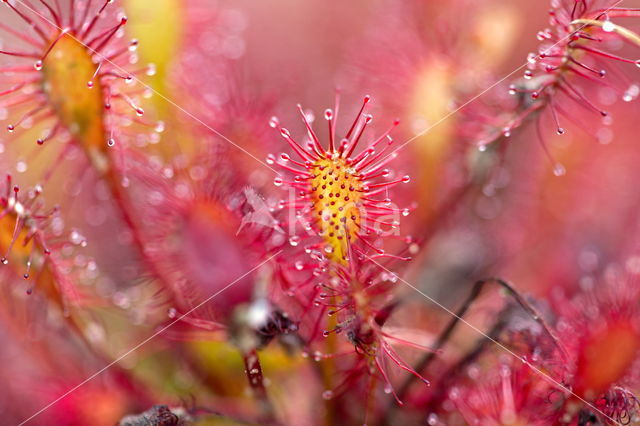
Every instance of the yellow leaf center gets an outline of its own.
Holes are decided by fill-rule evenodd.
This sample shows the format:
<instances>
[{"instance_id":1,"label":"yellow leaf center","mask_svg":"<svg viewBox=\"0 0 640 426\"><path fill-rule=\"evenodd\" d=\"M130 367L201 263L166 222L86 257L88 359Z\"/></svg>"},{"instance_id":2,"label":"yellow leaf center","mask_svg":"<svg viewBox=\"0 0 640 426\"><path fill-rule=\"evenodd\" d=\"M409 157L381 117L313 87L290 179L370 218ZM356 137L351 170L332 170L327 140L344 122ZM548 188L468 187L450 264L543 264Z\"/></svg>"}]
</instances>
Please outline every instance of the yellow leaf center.
<instances>
[{"instance_id":1,"label":"yellow leaf center","mask_svg":"<svg viewBox=\"0 0 640 426\"><path fill-rule=\"evenodd\" d=\"M67 33L60 37L42 63L43 82L43 89L60 122L92 156L97 151L102 151L106 147L102 87L98 78L94 78L98 67L93 61L91 53L88 49L71 35Z\"/></svg>"},{"instance_id":2,"label":"yellow leaf center","mask_svg":"<svg viewBox=\"0 0 640 426\"><path fill-rule=\"evenodd\" d=\"M341 158L324 158L316 161L313 168L314 172L311 181L311 196L314 214L316 215L320 233L327 245L326 255L330 259L339 263L345 264L348 257L348 244L355 241L360 229L362 216L360 209L360 204L364 186L360 176L356 170L350 168L345 159Z\"/></svg>"}]
</instances>

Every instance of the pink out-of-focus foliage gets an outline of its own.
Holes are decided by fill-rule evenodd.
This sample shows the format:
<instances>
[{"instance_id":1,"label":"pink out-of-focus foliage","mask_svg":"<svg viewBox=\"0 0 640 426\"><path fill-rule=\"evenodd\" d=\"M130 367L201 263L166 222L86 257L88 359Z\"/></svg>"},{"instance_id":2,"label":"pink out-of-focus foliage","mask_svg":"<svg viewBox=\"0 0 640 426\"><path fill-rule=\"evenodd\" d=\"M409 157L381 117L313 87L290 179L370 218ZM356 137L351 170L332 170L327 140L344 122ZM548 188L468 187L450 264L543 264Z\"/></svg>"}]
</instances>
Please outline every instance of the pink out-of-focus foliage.
<instances>
[{"instance_id":1,"label":"pink out-of-focus foliage","mask_svg":"<svg viewBox=\"0 0 640 426\"><path fill-rule=\"evenodd\" d=\"M637 102L640 91L640 5L631 0L511 0L284 2L178 0L0 0L0 186L0 410L3 424L116 425L262 424L267 425L591 425L640 424L640 242Z\"/></svg>"}]
</instances>

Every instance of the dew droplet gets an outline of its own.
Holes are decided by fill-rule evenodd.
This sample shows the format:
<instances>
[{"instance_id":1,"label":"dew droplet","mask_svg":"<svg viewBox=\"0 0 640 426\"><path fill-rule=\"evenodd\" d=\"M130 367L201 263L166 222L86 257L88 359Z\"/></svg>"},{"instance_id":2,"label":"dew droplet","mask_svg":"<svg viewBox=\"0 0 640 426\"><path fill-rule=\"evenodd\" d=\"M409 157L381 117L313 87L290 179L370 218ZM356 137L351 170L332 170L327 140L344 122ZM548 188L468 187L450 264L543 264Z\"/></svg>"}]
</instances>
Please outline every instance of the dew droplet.
<instances>
[{"instance_id":1,"label":"dew droplet","mask_svg":"<svg viewBox=\"0 0 640 426\"><path fill-rule=\"evenodd\" d=\"M332 390L327 390L322 393L322 398L326 400L328 400L332 399L334 395Z\"/></svg>"},{"instance_id":2,"label":"dew droplet","mask_svg":"<svg viewBox=\"0 0 640 426\"><path fill-rule=\"evenodd\" d=\"M409 175L405 175L402 179L402 182L405 183L409 183L411 179Z\"/></svg>"},{"instance_id":3,"label":"dew droplet","mask_svg":"<svg viewBox=\"0 0 640 426\"><path fill-rule=\"evenodd\" d=\"M602 26L602 30L606 32L612 32L615 30L616 26L614 23L607 19L603 24Z\"/></svg>"},{"instance_id":4,"label":"dew droplet","mask_svg":"<svg viewBox=\"0 0 640 426\"><path fill-rule=\"evenodd\" d=\"M626 102L630 102L636 99L640 93L640 87L636 84L632 84L624 93L622 99Z\"/></svg>"},{"instance_id":5,"label":"dew droplet","mask_svg":"<svg viewBox=\"0 0 640 426\"><path fill-rule=\"evenodd\" d=\"M333 111L330 109L326 109L324 113L325 119L328 120L332 119L333 115Z\"/></svg>"},{"instance_id":6,"label":"dew droplet","mask_svg":"<svg viewBox=\"0 0 640 426\"><path fill-rule=\"evenodd\" d=\"M279 119L275 116L272 116L269 121L269 126L273 128L274 128L278 127L279 123Z\"/></svg>"},{"instance_id":7,"label":"dew droplet","mask_svg":"<svg viewBox=\"0 0 640 426\"><path fill-rule=\"evenodd\" d=\"M34 65L34 69L39 71L42 70L43 66L43 64L42 60L37 60Z\"/></svg>"},{"instance_id":8,"label":"dew droplet","mask_svg":"<svg viewBox=\"0 0 640 426\"><path fill-rule=\"evenodd\" d=\"M559 135L563 135L567 132L566 131L564 128L560 127L559 127L557 129L557 134Z\"/></svg>"},{"instance_id":9,"label":"dew droplet","mask_svg":"<svg viewBox=\"0 0 640 426\"><path fill-rule=\"evenodd\" d=\"M282 186L284 182L282 178L280 177L275 177L273 183L274 181L274 185L278 187Z\"/></svg>"},{"instance_id":10,"label":"dew droplet","mask_svg":"<svg viewBox=\"0 0 640 426\"><path fill-rule=\"evenodd\" d=\"M430 426L432 426L437 425L438 421L438 417L437 414L433 413L428 414L427 423Z\"/></svg>"},{"instance_id":11,"label":"dew droplet","mask_svg":"<svg viewBox=\"0 0 640 426\"><path fill-rule=\"evenodd\" d=\"M268 154L266 158L266 163L270 165L273 165L275 162L275 156L272 154Z\"/></svg>"},{"instance_id":12,"label":"dew droplet","mask_svg":"<svg viewBox=\"0 0 640 426\"><path fill-rule=\"evenodd\" d=\"M559 163L554 166L554 172L553 170L554 175L560 177L560 176L564 176L566 174L566 170L564 166L563 165Z\"/></svg>"},{"instance_id":13,"label":"dew droplet","mask_svg":"<svg viewBox=\"0 0 640 426\"><path fill-rule=\"evenodd\" d=\"M82 234L75 230L72 230L70 234L70 240L72 244L79 245L83 247L85 247L87 244L86 240Z\"/></svg>"},{"instance_id":14,"label":"dew droplet","mask_svg":"<svg viewBox=\"0 0 640 426\"><path fill-rule=\"evenodd\" d=\"M533 72L530 70L526 70L524 73L524 78L528 80L530 80L533 76Z\"/></svg>"},{"instance_id":15,"label":"dew droplet","mask_svg":"<svg viewBox=\"0 0 640 426\"><path fill-rule=\"evenodd\" d=\"M168 311L168 317L172 319L177 317L177 310L174 308L169 308Z\"/></svg>"},{"instance_id":16,"label":"dew droplet","mask_svg":"<svg viewBox=\"0 0 640 426\"><path fill-rule=\"evenodd\" d=\"M153 76L156 74L157 70L156 65L152 63L149 63L146 70L146 75L149 76Z\"/></svg>"},{"instance_id":17,"label":"dew droplet","mask_svg":"<svg viewBox=\"0 0 640 426\"><path fill-rule=\"evenodd\" d=\"M294 235L289 238L289 241L290 245L294 247L299 245L299 244L301 240L300 236L298 236Z\"/></svg>"},{"instance_id":18,"label":"dew droplet","mask_svg":"<svg viewBox=\"0 0 640 426\"><path fill-rule=\"evenodd\" d=\"M114 138L109 138L107 141L107 146L111 147L115 146L115 142L116 143Z\"/></svg>"},{"instance_id":19,"label":"dew droplet","mask_svg":"<svg viewBox=\"0 0 640 426\"><path fill-rule=\"evenodd\" d=\"M18 161L16 164L16 171L20 173L23 173L27 171L28 167L26 162L24 161Z\"/></svg>"}]
</instances>

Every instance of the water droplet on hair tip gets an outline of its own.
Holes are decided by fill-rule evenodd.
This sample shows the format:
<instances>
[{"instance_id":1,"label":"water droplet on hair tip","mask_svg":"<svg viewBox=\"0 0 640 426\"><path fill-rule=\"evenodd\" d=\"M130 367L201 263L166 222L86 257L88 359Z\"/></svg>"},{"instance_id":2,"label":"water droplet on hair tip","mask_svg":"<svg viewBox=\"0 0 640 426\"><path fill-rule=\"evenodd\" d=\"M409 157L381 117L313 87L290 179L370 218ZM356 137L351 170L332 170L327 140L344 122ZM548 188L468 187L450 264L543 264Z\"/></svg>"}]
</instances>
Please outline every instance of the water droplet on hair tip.
<instances>
[{"instance_id":1,"label":"water droplet on hair tip","mask_svg":"<svg viewBox=\"0 0 640 426\"><path fill-rule=\"evenodd\" d=\"M332 399L334 395L332 390L327 390L322 393L322 398L326 400L328 400Z\"/></svg>"},{"instance_id":2,"label":"water droplet on hair tip","mask_svg":"<svg viewBox=\"0 0 640 426\"><path fill-rule=\"evenodd\" d=\"M298 236L293 236L289 238L289 244L294 247L298 245L300 242L301 238Z\"/></svg>"},{"instance_id":3,"label":"water droplet on hair tip","mask_svg":"<svg viewBox=\"0 0 640 426\"><path fill-rule=\"evenodd\" d=\"M566 170L564 166L561 164L556 164L554 167L554 172L553 170L554 175L560 177L560 176L564 176L566 174Z\"/></svg>"},{"instance_id":4,"label":"water droplet on hair tip","mask_svg":"<svg viewBox=\"0 0 640 426\"><path fill-rule=\"evenodd\" d=\"M640 86L637 84L633 84L629 86L629 87L624 93L622 99L626 102L630 102L636 99L640 93Z\"/></svg>"},{"instance_id":5,"label":"water droplet on hair tip","mask_svg":"<svg viewBox=\"0 0 640 426\"><path fill-rule=\"evenodd\" d=\"M603 24L602 26L602 30L606 32L612 32L615 30L616 26L614 23L607 19Z\"/></svg>"}]
</instances>

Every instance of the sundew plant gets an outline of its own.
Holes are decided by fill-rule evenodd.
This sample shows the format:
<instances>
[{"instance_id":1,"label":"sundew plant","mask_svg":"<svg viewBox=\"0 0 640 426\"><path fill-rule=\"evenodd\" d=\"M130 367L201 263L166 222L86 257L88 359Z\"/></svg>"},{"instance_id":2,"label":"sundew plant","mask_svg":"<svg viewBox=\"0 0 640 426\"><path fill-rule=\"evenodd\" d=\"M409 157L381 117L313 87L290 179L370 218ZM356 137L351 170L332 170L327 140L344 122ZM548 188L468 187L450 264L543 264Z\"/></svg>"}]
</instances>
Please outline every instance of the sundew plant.
<instances>
[{"instance_id":1,"label":"sundew plant","mask_svg":"<svg viewBox=\"0 0 640 426\"><path fill-rule=\"evenodd\" d=\"M640 1L628 0L348 0L0 0L0 423L22 425L170 426L185 425L482 425L640 425L640 195L639 191Z\"/></svg>"}]
</instances>

